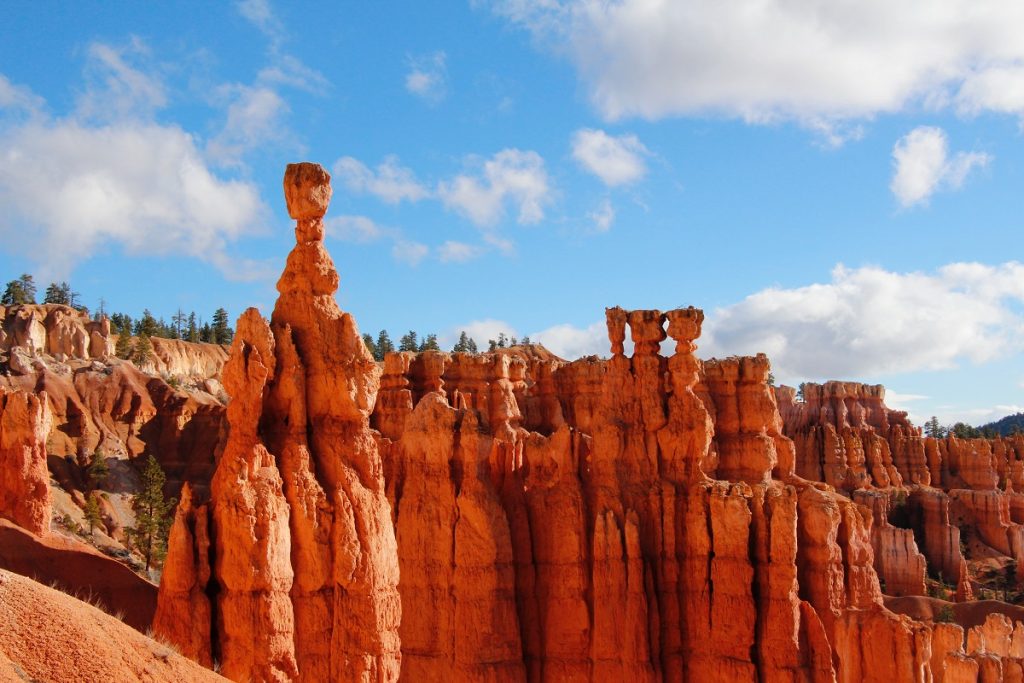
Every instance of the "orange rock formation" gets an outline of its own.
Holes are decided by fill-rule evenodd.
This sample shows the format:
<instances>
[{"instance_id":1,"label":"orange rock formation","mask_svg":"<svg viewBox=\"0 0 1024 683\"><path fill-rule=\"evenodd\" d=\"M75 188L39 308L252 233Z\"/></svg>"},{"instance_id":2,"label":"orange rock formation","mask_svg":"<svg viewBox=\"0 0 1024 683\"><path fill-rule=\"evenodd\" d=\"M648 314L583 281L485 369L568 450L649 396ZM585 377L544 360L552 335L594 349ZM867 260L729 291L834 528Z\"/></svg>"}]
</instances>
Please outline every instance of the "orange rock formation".
<instances>
[{"instance_id":1,"label":"orange rock formation","mask_svg":"<svg viewBox=\"0 0 1024 683\"><path fill-rule=\"evenodd\" d=\"M351 317L332 300L339 279L322 244L322 219L331 194L325 170L303 163L288 167L284 189L298 238L278 287L280 296L269 324L253 309L242 315L224 374L230 431L206 504L186 497L176 519L156 623L159 632L202 661L217 657L234 680L587 681L925 681L967 673L1017 670L1001 626L986 627L984 645L968 651L949 628L896 615L884 607L880 579L909 593L922 590L927 557L956 548L947 503L928 507L930 488L913 491L935 520L922 554L909 530L890 524L893 508L912 504L878 493L947 476L986 482L985 457L1020 480L1019 457L953 448L933 455L906 418L885 408L881 389L849 384L821 390L804 403L772 390L765 356L700 362L694 354L703 318L701 311L606 311L612 358L566 362L541 354L390 353L381 371L370 359ZM1013 516L1024 511L961 496L959 506L988 521L988 532L1014 548ZM667 334L676 342L671 358L657 353ZM635 346L632 357L623 353L627 325Z\"/></svg>"}]
</instances>

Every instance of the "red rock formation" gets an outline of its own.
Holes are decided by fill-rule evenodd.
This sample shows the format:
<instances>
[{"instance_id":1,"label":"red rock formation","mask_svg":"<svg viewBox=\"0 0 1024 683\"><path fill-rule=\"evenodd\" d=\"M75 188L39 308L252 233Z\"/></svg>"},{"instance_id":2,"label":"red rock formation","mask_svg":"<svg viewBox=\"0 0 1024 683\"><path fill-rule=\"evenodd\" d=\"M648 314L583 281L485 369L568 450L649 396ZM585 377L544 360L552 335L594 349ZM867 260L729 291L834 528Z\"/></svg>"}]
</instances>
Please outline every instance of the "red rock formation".
<instances>
[{"instance_id":1,"label":"red rock formation","mask_svg":"<svg viewBox=\"0 0 1024 683\"><path fill-rule=\"evenodd\" d=\"M45 438L50 430L51 418L46 393L37 395L21 392L10 392L0 387L0 517L8 519L36 534L45 534L50 529L51 499Z\"/></svg>"},{"instance_id":2,"label":"red rock formation","mask_svg":"<svg viewBox=\"0 0 1024 683\"><path fill-rule=\"evenodd\" d=\"M242 316L224 373L230 430L210 493L213 566L206 581L202 508L181 508L158 613L173 616L192 604L197 618L162 621L165 634L202 658L208 648L234 679L378 680L599 681L856 681L929 680L940 666L949 680L968 669L1009 671L1009 654L967 654L945 632L885 609L876 566L899 593L923 592L924 562L911 531L890 523L892 497L912 482L914 509L923 518L925 550L961 566L947 499L925 488L935 468L918 433L901 414L885 409L881 387L828 384L802 403L768 386L769 366L765 356L699 362L694 354L703 316L696 308L671 311L606 309L612 358L571 361L528 354L390 353L382 370L369 358L353 319L333 302L338 278L321 241L330 180L321 167L289 166L284 187L298 239L278 286L280 297L269 325L252 309ZM988 460L1010 482L1016 456L992 450ZM676 352L661 357L666 321ZM870 507L809 479L824 479ZM627 324L635 350L624 355ZM201 604L214 595L209 618Z\"/></svg>"}]
</instances>

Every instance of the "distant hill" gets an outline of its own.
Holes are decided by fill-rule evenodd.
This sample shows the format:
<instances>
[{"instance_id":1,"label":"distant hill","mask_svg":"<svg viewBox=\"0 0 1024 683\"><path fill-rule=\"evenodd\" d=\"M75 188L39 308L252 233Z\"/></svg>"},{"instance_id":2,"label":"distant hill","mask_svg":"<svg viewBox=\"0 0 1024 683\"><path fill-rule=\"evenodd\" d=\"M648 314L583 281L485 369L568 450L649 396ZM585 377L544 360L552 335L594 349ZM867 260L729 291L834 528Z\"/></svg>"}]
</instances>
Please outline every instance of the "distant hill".
<instances>
[{"instance_id":1,"label":"distant hill","mask_svg":"<svg viewBox=\"0 0 1024 683\"><path fill-rule=\"evenodd\" d=\"M1017 431L1024 432L1024 413L1018 413L1016 414L1007 416L999 420L980 426L981 431L992 430L1001 435L1008 435Z\"/></svg>"}]
</instances>

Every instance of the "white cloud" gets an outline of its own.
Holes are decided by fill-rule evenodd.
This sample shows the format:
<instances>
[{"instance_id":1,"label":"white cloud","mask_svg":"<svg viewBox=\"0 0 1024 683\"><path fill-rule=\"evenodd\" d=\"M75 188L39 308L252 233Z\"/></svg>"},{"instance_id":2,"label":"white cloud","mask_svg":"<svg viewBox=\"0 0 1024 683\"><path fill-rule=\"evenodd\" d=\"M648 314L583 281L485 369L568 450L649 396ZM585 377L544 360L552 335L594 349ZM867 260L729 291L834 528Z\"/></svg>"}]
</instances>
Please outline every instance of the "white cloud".
<instances>
[{"instance_id":1,"label":"white cloud","mask_svg":"<svg viewBox=\"0 0 1024 683\"><path fill-rule=\"evenodd\" d=\"M955 108L969 112L989 110L1024 114L1024 42L1019 39L1024 20L1024 2L995 2L979 7L976 0L866 0L854 4L829 1L746 0L708 3L580 0L494 0L494 11L525 27L554 49L569 55L599 112L611 120L633 115L653 119L674 115L719 114L757 122L786 119L804 122L865 118L918 105Z\"/></svg>"},{"instance_id":2,"label":"white cloud","mask_svg":"<svg viewBox=\"0 0 1024 683\"><path fill-rule=\"evenodd\" d=\"M519 336L515 328L504 321L496 319L482 319L469 322L455 327L447 337L453 341L457 339L461 331L465 331L469 337L473 339L480 350L486 350L490 339L497 339L499 334L503 332L508 336Z\"/></svg>"},{"instance_id":3,"label":"white cloud","mask_svg":"<svg viewBox=\"0 0 1024 683\"><path fill-rule=\"evenodd\" d=\"M270 143L289 139L290 132L283 120L290 110L285 100L273 88L261 86L252 87L237 84L222 87L221 91L230 102L227 107L225 124L220 133L209 141L206 152L211 158L225 165L239 165L243 156L248 152Z\"/></svg>"},{"instance_id":4,"label":"white cloud","mask_svg":"<svg viewBox=\"0 0 1024 683\"><path fill-rule=\"evenodd\" d=\"M636 136L631 134L612 137L602 130L582 129L574 133L572 141L572 151L574 159L586 170L599 178L606 186L615 186L633 183L642 178L646 173L646 166L643 157L650 153Z\"/></svg>"},{"instance_id":5,"label":"white cloud","mask_svg":"<svg viewBox=\"0 0 1024 683\"><path fill-rule=\"evenodd\" d=\"M385 158L374 171L358 160L349 156L341 157L334 165L333 169L337 178L352 192L373 194L387 203L396 204L404 200L414 203L431 195L426 187L417 180L414 173L409 168L401 166L397 157L392 155Z\"/></svg>"},{"instance_id":6,"label":"white cloud","mask_svg":"<svg viewBox=\"0 0 1024 683\"><path fill-rule=\"evenodd\" d=\"M429 248L425 245L417 242L399 239L394 244L391 251L392 257L397 260L412 266L418 265L429 253Z\"/></svg>"},{"instance_id":7,"label":"white cloud","mask_svg":"<svg viewBox=\"0 0 1024 683\"><path fill-rule=\"evenodd\" d=\"M85 71L87 86L78 98L76 116L83 119L88 118L103 121L111 121L126 118L147 118L167 103L166 87L155 73L147 73L128 63L128 58L142 58L148 55L148 47L136 37L125 48L117 48L103 43L93 43L88 47Z\"/></svg>"},{"instance_id":8,"label":"white cloud","mask_svg":"<svg viewBox=\"0 0 1024 683\"><path fill-rule=\"evenodd\" d=\"M405 87L411 93L429 102L434 103L440 102L446 96L447 82L446 53L441 50L432 54L409 59L409 69L405 79Z\"/></svg>"},{"instance_id":9,"label":"white cloud","mask_svg":"<svg viewBox=\"0 0 1024 683\"><path fill-rule=\"evenodd\" d=\"M542 343L548 350L564 359L571 360L590 355L608 356L610 352L610 344L608 336L606 323L602 320L584 328L580 328L569 324L559 324L531 334L530 341Z\"/></svg>"},{"instance_id":10,"label":"white cloud","mask_svg":"<svg viewBox=\"0 0 1024 683\"><path fill-rule=\"evenodd\" d=\"M893 149L894 173L889 188L905 208L926 201L933 193L944 187L955 189L961 187L968 174L973 168L986 166L991 160L990 154L974 152L959 152L949 158L947 136L941 128L919 126L897 141Z\"/></svg>"},{"instance_id":11,"label":"white cloud","mask_svg":"<svg viewBox=\"0 0 1024 683\"><path fill-rule=\"evenodd\" d=\"M324 222L326 235L345 241L360 243L372 242L391 234L390 230L382 227L366 216L356 215L339 215L326 218Z\"/></svg>"},{"instance_id":12,"label":"white cloud","mask_svg":"<svg viewBox=\"0 0 1024 683\"><path fill-rule=\"evenodd\" d=\"M284 40L284 27L274 13L269 0L239 0L235 5L242 16L251 23L276 45Z\"/></svg>"},{"instance_id":13,"label":"white cloud","mask_svg":"<svg viewBox=\"0 0 1024 683\"><path fill-rule=\"evenodd\" d=\"M980 364L1023 348L1024 320L1019 311L1024 299L1024 265L1015 261L993 266L975 263L953 263L933 273L897 273L874 267L850 269L838 265L833 271L832 282L791 289L766 289L710 314L705 324L702 356L767 353L778 376L822 380L951 368L966 360Z\"/></svg>"},{"instance_id":14,"label":"white cloud","mask_svg":"<svg viewBox=\"0 0 1024 683\"><path fill-rule=\"evenodd\" d=\"M439 260L444 263L456 262L457 263L469 261L481 255L484 251L481 247L461 242L448 240L444 242L437 250Z\"/></svg>"},{"instance_id":15,"label":"white cloud","mask_svg":"<svg viewBox=\"0 0 1024 683\"><path fill-rule=\"evenodd\" d=\"M446 207L462 214L475 224L482 227L493 227L504 215L506 201L518 208L517 222L524 224L536 223L544 218L544 206L552 200L543 158L535 152L509 148L497 153L483 164L482 178L461 173L450 181L439 182L437 193Z\"/></svg>"},{"instance_id":16,"label":"white cloud","mask_svg":"<svg viewBox=\"0 0 1024 683\"><path fill-rule=\"evenodd\" d=\"M290 86L317 95L323 94L331 87L328 79L320 72L310 67L291 55L274 55L274 63L260 70L257 81L266 84Z\"/></svg>"},{"instance_id":17,"label":"white cloud","mask_svg":"<svg viewBox=\"0 0 1024 683\"><path fill-rule=\"evenodd\" d=\"M228 274L238 273L224 253L226 245L262 224L265 208L255 187L248 182L220 179L207 168L192 136L177 127L146 123L93 127L65 119L16 127L0 133L0 229L7 243L18 245L50 271L49 277L65 276L75 263L87 259L105 243L120 243L129 253L157 255L182 254L212 262Z\"/></svg>"},{"instance_id":18,"label":"white cloud","mask_svg":"<svg viewBox=\"0 0 1024 683\"><path fill-rule=\"evenodd\" d=\"M599 232L608 232L615 220L616 214L614 207L609 199L605 198L595 210L588 215L593 220L595 229Z\"/></svg>"},{"instance_id":19,"label":"white cloud","mask_svg":"<svg viewBox=\"0 0 1024 683\"><path fill-rule=\"evenodd\" d=\"M4 75L0 73L0 110L4 109L27 112L31 114L37 113L45 106L45 101L36 95L28 88L14 84Z\"/></svg>"}]
</instances>

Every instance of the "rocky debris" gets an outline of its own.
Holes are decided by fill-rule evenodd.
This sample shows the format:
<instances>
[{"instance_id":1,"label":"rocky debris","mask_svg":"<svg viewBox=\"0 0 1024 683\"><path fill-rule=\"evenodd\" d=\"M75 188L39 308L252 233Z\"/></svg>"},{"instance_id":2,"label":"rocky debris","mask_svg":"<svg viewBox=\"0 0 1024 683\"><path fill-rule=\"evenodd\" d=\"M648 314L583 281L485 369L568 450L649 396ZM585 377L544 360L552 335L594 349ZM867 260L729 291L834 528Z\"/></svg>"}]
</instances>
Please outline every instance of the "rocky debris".
<instances>
[{"instance_id":1,"label":"rocky debris","mask_svg":"<svg viewBox=\"0 0 1024 683\"><path fill-rule=\"evenodd\" d=\"M181 683L225 681L222 677L181 656L171 647L141 634L104 611L24 577L0 569L0 680L25 680L73 683L85 681Z\"/></svg>"},{"instance_id":2,"label":"rocky debris","mask_svg":"<svg viewBox=\"0 0 1024 683\"><path fill-rule=\"evenodd\" d=\"M52 420L46 393L34 394L21 391L10 391L0 386L0 517L6 518L35 534L46 534L50 527L51 507L50 480L47 464L46 440Z\"/></svg>"}]
</instances>

